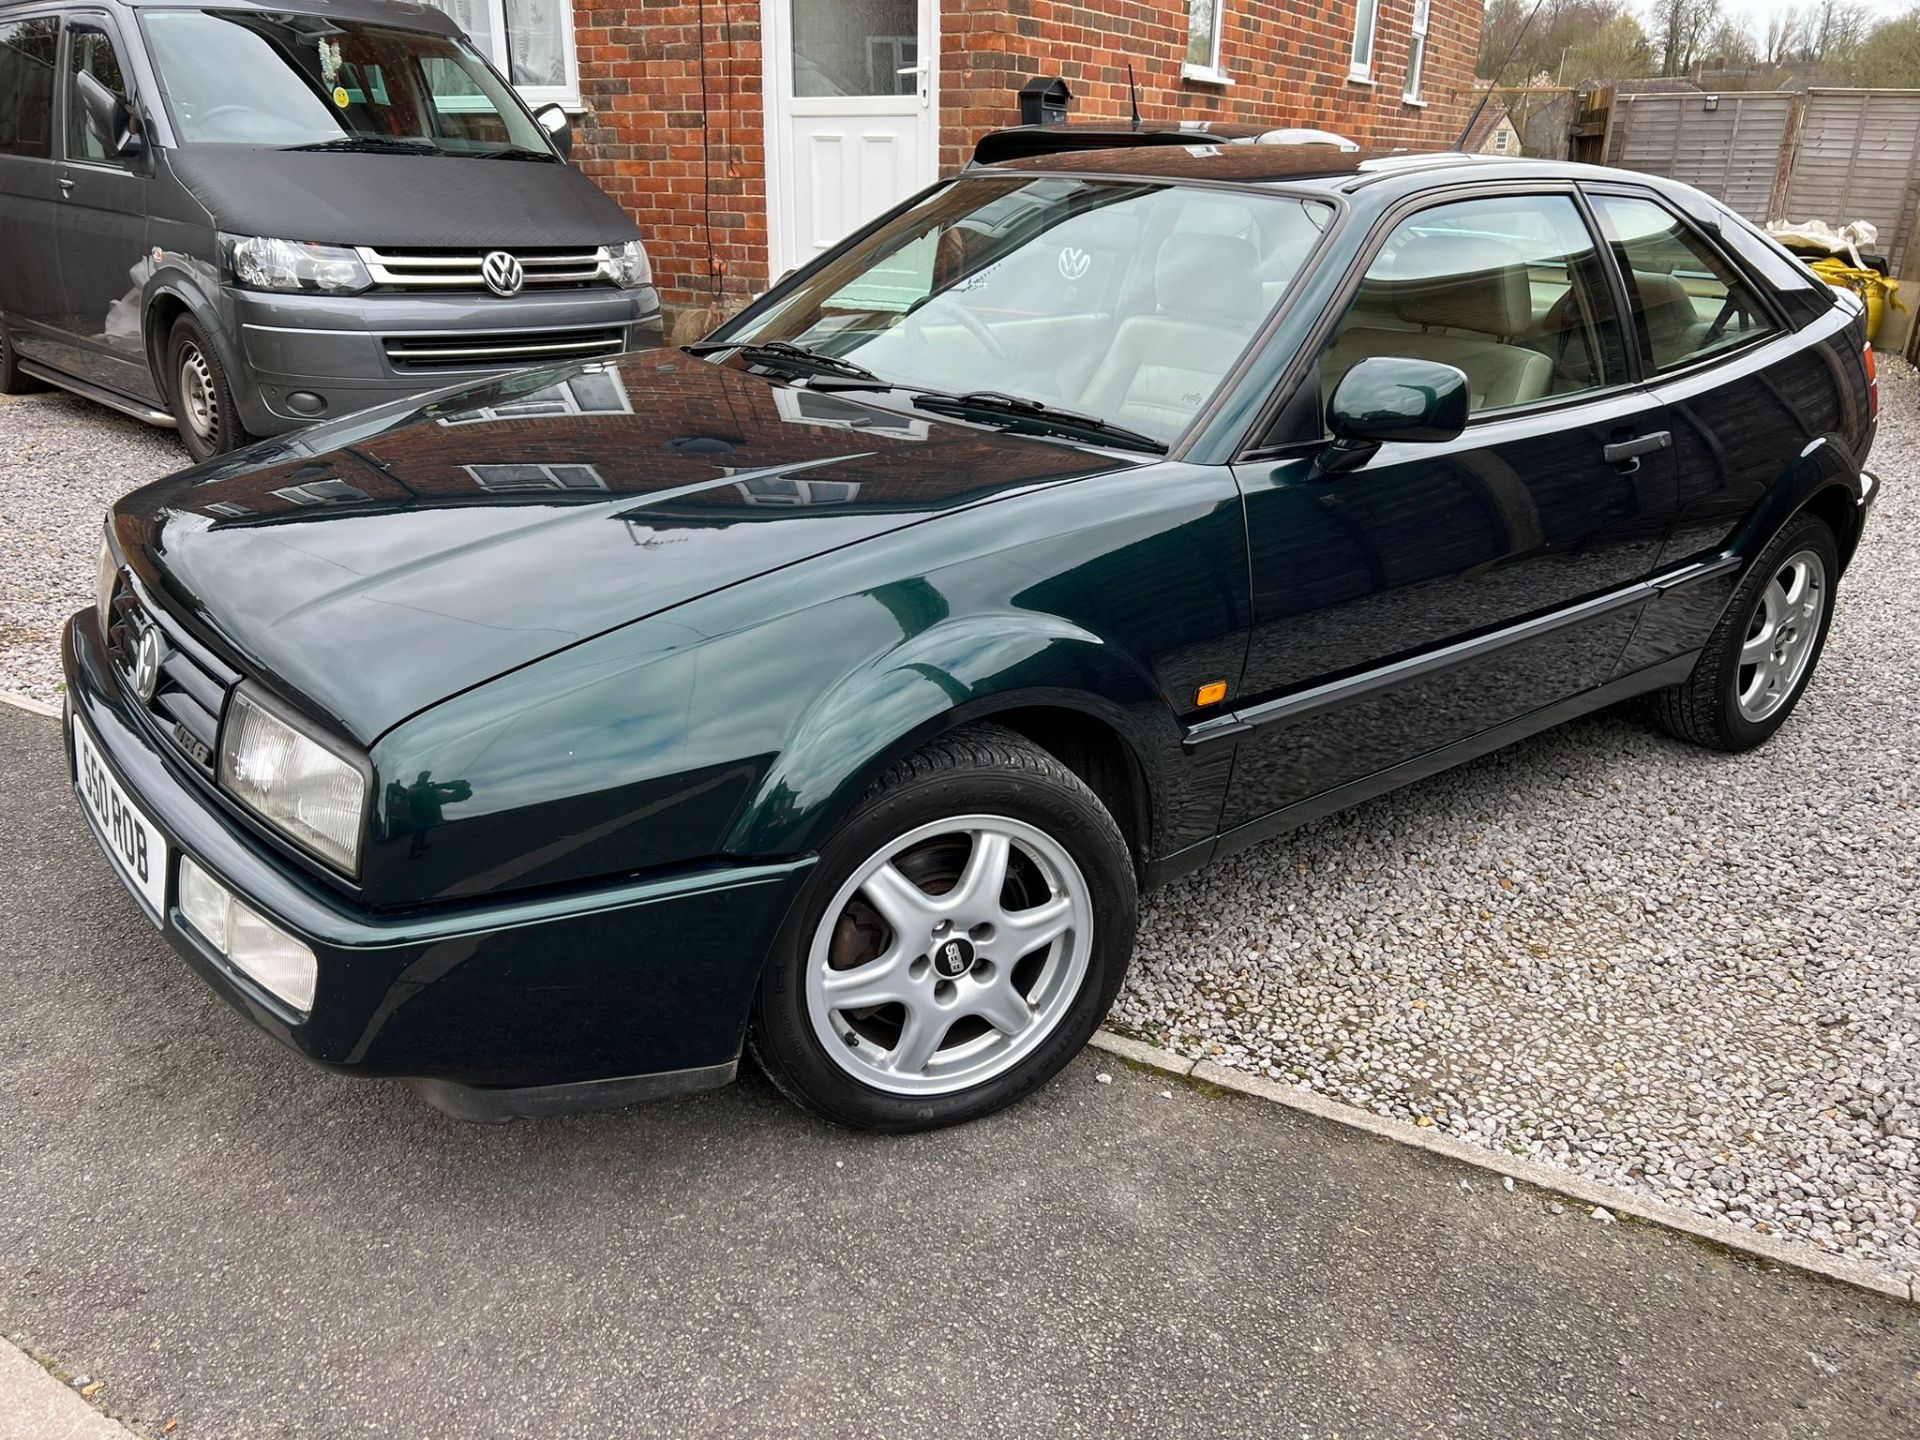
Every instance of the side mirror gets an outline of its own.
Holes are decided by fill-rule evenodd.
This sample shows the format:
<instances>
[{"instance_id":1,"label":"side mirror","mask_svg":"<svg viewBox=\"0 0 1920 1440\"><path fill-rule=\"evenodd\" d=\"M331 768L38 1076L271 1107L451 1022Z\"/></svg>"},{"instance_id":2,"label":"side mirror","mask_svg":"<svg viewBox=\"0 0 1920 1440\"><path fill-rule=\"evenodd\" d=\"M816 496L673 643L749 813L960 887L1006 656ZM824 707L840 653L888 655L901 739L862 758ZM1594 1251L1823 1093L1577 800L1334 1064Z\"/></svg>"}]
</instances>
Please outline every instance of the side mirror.
<instances>
[{"instance_id":1,"label":"side mirror","mask_svg":"<svg viewBox=\"0 0 1920 1440\"><path fill-rule=\"evenodd\" d=\"M572 141L572 121L561 104L550 102L535 110L535 118L561 155L570 158Z\"/></svg>"},{"instance_id":2,"label":"side mirror","mask_svg":"<svg viewBox=\"0 0 1920 1440\"><path fill-rule=\"evenodd\" d=\"M1434 443L1455 440L1466 427L1470 406L1469 381L1461 370L1438 362L1398 357L1372 357L1354 364L1340 380L1328 404L1327 421L1335 440L1321 460L1320 471L1330 474L1357 467L1385 443Z\"/></svg>"},{"instance_id":3,"label":"side mirror","mask_svg":"<svg viewBox=\"0 0 1920 1440\"><path fill-rule=\"evenodd\" d=\"M131 157L143 149L142 139L134 130L132 113L126 104L93 75L80 71L74 77L88 129L112 156Z\"/></svg>"}]
</instances>

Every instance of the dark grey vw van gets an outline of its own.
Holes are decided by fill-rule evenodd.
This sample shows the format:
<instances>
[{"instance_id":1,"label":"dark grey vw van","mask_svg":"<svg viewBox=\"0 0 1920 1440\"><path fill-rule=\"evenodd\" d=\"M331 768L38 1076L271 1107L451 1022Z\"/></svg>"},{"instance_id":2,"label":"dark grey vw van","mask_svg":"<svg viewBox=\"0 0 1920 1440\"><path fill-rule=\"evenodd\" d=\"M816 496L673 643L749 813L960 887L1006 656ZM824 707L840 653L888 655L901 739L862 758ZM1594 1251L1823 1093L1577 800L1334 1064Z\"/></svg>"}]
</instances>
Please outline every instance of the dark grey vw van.
<instances>
[{"instance_id":1,"label":"dark grey vw van","mask_svg":"<svg viewBox=\"0 0 1920 1440\"><path fill-rule=\"evenodd\" d=\"M177 425L194 457L486 372L610 354L659 342L659 301L639 232L623 210L566 162L571 132L559 106L533 114L441 10L392 0L237 0L190 6L171 0L0 0L0 393L48 381L158 424Z\"/></svg>"}]
</instances>

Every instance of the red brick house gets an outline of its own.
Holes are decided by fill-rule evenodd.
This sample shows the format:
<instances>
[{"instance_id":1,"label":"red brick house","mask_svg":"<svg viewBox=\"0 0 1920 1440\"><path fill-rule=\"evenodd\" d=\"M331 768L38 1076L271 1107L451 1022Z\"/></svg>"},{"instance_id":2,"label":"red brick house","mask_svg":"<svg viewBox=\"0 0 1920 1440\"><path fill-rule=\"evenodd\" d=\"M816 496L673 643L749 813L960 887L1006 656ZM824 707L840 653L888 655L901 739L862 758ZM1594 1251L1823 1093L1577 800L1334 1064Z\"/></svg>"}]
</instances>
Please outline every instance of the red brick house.
<instances>
[{"instance_id":1,"label":"red brick house","mask_svg":"<svg viewBox=\"0 0 1920 1440\"><path fill-rule=\"evenodd\" d=\"M575 155L582 169L631 211L645 231L665 300L685 310L730 309L867 218L962 165L982 132L1019 122L1018 89L1030 77L1060 77L1071 87L1073 119L1126 118L1130 61L1143 117L1248 121L1336 130L1370 147L1451 145L1470 109L1481 24L1481 0L1330 0L1312 7L1265 0L653 0L432 0L454 14L532 101L561 100L578 114Z\"/></svg>"}]
</instances>

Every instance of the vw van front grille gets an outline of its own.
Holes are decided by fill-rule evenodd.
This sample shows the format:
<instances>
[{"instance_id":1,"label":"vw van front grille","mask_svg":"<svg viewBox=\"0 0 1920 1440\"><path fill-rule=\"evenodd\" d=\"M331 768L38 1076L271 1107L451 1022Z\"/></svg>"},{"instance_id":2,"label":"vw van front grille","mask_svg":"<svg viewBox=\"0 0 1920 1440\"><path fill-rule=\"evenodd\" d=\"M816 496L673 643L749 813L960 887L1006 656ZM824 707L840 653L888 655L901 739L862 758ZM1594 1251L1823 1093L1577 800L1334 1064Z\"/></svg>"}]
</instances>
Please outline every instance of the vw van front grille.
<instances>
[{"instance_id":1,"label":"vw van front grille","mask_svg":"<svg viewBox=\"0 0 1920 1440\"><path fill-rule=\"evenodd\" d=\"M363 246L356 250L378 288L395 291L465 292L482 293L489 291L483 267L490 250L449 250L414 248L377 249ZM602 274L601 265L608 257L605 247L559 249L526 249L505 251L520 263L524 290L582 288L612 285Z\"/></svg>"},{"instance_id":2,"label":"vw van front grille","mask_svg":"<svg viewBox=\"0 0 1920 1440\"><path fill-rule=\"evenodd\" d=\"M625 327L601 327L582 329L480 333L471 332L389 335L382 338L386 357L395 370L510 368L566 359L603 357L618 354L627 347Z\"/></svg>"}]
</instances>

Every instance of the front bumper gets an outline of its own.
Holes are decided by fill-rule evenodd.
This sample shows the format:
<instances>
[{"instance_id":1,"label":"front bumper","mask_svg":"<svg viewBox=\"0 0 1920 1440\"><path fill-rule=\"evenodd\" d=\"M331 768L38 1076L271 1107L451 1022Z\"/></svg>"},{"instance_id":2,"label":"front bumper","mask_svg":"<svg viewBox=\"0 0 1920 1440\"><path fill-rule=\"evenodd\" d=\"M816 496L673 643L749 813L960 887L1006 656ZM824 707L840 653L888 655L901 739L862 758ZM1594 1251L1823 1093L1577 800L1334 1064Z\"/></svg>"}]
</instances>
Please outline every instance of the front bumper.
<instances>
[{"instance_id":1,"label":"front bumper","mask_svg":"<svg viewBox=\"0 0 1920 1440\"><path fill-rule=\"evenodd\" d=\"M157 826L171 846L162 922L164 938L227 1000L266 1032L314 1062L341 1071L414 1080L428 1100L460 1118L493 1120L603 1105L724 1083L734 1074L761 965L812 861L695 870L533 898L388 913L362 908L281 859L226 815L199 778L183 773L146 711L127 695L106 655L94 615L88 610L70 619L61 644L70 716L84 720L115 777ZM261 913L311 946L319 962L312 1011L299 1015L232 966L185 925L177 908L178 858L184 852Z\"/></svg>"},{"instance_id":2,"label":"front bumper","mask_svg":"<svg viewBox=\"0 0 1920 1440\"><path fill-rule=\"evenodd\" d=\"M250 434L271 435L399 398L514 369L557 363L571 357L564 350L458 363L411 364L393 359L409 339L446 347L464 339L511 344L509 337L562 342L572 336L584 344L610 333L623 333L626 350L659 346L663 327L656 288L526 292L509 299L474 294L392 294L375 291L351 296L265 293L228 286L221 292L228 330L235 343L234 397Z\"/></svg>"}]
</instances>

